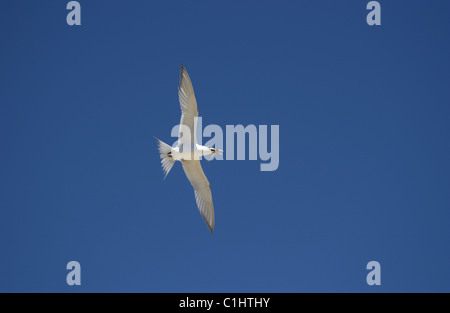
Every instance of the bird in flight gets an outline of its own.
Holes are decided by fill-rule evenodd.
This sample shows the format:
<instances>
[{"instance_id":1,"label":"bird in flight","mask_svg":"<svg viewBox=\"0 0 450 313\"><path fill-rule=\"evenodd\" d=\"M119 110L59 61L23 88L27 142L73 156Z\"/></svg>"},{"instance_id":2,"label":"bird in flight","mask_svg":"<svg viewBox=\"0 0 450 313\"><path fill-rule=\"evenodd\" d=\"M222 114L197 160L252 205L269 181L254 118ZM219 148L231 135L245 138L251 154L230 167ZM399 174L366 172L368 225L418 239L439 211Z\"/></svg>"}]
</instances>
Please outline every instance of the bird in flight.
<instances>
[{"instance_id":1,"label":"bird in flight","mask_svg":"<svg viewBox=\"0 0 450 313\"><path fill-rule=\"evenodd\" d=\"M180 123L180 127L178 137L178 145L174 148L167 144L156 138L165 179L176 161L180 161L187 177L194 189L195 197L198 208L211 233L213 232L215 220L211 189L210 184L203 171L200 162L200 157L210 155L210 159L215 153L222 154L222 150L196 144L196 135L198 111L197 104L191 80L185 68L181 64L180 79L178 90L179 100L182 113Z\"/></svg>"}]
</instances>

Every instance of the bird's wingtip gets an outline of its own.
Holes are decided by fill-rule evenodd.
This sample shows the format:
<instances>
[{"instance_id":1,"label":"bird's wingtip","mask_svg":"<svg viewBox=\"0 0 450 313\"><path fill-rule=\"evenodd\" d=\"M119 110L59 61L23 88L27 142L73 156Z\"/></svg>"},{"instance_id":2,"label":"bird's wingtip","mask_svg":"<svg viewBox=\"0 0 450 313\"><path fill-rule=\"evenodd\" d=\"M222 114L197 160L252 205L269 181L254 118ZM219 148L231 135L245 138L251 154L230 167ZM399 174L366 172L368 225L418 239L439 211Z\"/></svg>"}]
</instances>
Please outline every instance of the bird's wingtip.
<instances>
[{"instance_id":1,"label":"bird's wingtip","mask_svg":"<svg viewBox=\"0 0 450 313\"><path fill-rule=\"evenodd\" d=\"M214 222L211 223L206 220L207 219L204 219L205 223L209 230L211 234L213 234L214 228Z\"/></svg>"},{"instance_id":2,"label":"bird's wingtip","mask_svg":"<svg viewBox=\"0 0 450 313\"><path fill-rule=\"evenodd\" d=\"M207 225L209 229L211 234L213 234L214 228L215 224L214 226L214 222L213 220L211 224L209 223L207 223Z\"/></svg>"},{"instance_id":3,"label":"bird's wingtip","mask_svg":"<svg viewBox=\"0 0 450 313\"><path fill-rule=\"evenodd\" d=\"M184 73L188 73L187 72L184 66L182 65L184 64L181 64L180 73L179 85L178 90L180 93L180 87L182 84Z\"/></svg>"}]
</instances>

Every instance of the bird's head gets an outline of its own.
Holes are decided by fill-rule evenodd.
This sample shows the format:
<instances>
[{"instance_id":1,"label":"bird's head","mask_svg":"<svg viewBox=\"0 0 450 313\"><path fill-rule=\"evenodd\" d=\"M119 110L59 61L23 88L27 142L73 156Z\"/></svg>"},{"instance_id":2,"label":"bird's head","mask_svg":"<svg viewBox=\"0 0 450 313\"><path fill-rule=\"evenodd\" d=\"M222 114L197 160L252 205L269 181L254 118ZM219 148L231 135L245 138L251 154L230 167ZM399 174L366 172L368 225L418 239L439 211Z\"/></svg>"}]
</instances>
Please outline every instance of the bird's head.
<instances>
[{"instance_id":1,"label":"bird's head","mask_svg":"<svg viewBox=\"0 0 450 313\"><path fill-rule=\"evenodd\" d=\"M223 152L223 150L209 147L211 151L211 153L212 155L217 153L217 154L221 155Z\"/></svg>"}]
</instances>

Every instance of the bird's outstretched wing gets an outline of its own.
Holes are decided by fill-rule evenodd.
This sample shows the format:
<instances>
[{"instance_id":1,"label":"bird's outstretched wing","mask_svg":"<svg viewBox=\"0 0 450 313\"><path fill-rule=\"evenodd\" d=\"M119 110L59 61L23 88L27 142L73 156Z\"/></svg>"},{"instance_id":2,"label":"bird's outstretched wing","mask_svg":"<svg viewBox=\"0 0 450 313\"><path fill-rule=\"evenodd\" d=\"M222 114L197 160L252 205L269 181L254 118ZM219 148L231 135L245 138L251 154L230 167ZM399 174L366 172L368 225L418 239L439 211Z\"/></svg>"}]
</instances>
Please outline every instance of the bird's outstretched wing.
<instances>
[{"instance_id":1,"label":"bird's outstretched wing","mask_svg":"<svg viewBox=\"0 0 450 313\"><path fill-rule=\"evenodd\" d=\"M186 70L183 65L181 65L180 76L180 80L178 89L179 99L182 114L180 122L179 140L179 144L184 146L187 149L196 145L196 133L197 119L194 117L198 117L198 111L197 104L192 84L189 76ZM183 130L184 126L188 128L190 132L190 136L186 136L183 134Z\"/></svg>"},{"instance_id":2,"label":"bird's outstretched wing","mask_svg":"<svg viewBox=\"0 0 450 313\"><path fill-rule=\"evenodd\" d=\"M199 160L185 160L181 162L186 175L194 189L195 193L195 196L198 208L203 218L212 234L214 227L214 210L211 191L210 184L205 175L203 171Z\"/></svg>"}]
</instances>

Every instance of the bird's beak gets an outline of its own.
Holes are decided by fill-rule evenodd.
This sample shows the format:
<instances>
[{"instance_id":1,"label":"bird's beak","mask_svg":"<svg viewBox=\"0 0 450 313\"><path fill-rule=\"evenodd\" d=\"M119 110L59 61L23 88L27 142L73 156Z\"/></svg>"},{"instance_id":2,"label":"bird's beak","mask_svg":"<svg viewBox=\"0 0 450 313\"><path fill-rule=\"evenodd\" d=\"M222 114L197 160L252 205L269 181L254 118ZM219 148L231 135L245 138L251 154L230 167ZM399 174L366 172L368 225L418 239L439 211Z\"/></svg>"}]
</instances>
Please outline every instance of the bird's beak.
<instances>
[{"instance_id":1,"label":"bird's beak","mask_svg":"<svg viewBox=\"0 0 450 313\"><path fill-rule=\"evenodd\" d=\"M222 155L223 151L224 150L216 149L216 153L219 153L217 154Z\"/></svg>"}]
</instances>

